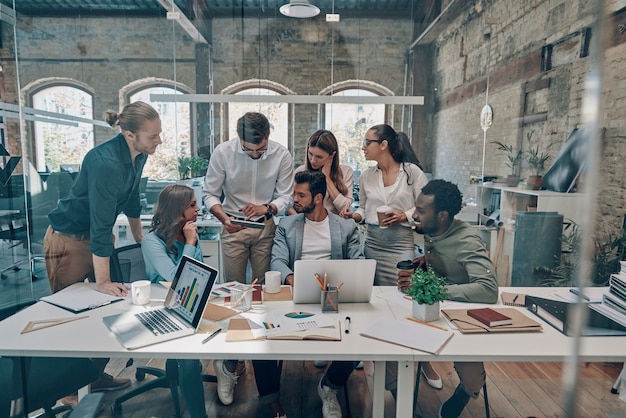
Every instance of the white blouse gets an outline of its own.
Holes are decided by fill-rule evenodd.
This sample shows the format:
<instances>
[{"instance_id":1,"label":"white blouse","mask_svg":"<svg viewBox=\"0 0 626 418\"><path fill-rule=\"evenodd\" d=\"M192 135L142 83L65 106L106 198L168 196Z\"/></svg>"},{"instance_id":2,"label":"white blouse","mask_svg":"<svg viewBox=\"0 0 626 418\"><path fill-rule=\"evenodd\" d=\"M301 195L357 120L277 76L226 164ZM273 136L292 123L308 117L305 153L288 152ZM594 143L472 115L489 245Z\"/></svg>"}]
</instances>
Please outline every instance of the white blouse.
<instances>
[{"instance_id":1,"label":"white blouse","mask_svg":"<svg viewBox=\"0 0 626 418\"><path fill-rule=\"evenodd\" d=\"M360 215L368 224L378 225L378 218L376 213L376 209L381 206L390 206L395 213L403 212L406 214L407 220L411 221L415 207L415 202L421 191L428 181L426 176L422 170L416 165L409 163L402 163L399 173L394 184L386 189L383 183L382 171L377 166L371 167L362 173L359 180L360 200L360 206L355 213ZM401 225L410 227L412 223L402 221Z\"/></svg>"}]
</instances>

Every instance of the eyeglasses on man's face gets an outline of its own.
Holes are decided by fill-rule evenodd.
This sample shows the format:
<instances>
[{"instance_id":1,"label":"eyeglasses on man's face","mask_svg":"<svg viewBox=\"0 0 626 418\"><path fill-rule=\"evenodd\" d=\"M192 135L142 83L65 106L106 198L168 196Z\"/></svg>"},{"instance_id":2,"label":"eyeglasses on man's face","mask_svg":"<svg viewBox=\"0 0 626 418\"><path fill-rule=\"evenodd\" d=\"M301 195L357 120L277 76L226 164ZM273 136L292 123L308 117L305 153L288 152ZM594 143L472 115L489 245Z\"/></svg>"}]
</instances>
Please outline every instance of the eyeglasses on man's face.
<instances>
[{"instance_id":1,"label":"eyeglasses on man's face","mask_svg":"<svg viewBox=\"0 0 626 418\"><path fill-rule=\"evenodd\" d=\"M255 149L246 147L242 140L241 149L244 153L251 154L261 154L267 151L268 147L266 142L265 146L258 148Z\"/></svg>"},{"instance_id":2,"label":"eyeglasses on man's face","mask_svg":"<svg viewBox=\"0 0 626 418\"><path fill-rule=\"evenodd\" d=\"M363 148L367 148L371 143L379 143L379 144L383 142L384 140L385 139L372 140L364 139L362 144Z\"/></svg>"}]
</instances>

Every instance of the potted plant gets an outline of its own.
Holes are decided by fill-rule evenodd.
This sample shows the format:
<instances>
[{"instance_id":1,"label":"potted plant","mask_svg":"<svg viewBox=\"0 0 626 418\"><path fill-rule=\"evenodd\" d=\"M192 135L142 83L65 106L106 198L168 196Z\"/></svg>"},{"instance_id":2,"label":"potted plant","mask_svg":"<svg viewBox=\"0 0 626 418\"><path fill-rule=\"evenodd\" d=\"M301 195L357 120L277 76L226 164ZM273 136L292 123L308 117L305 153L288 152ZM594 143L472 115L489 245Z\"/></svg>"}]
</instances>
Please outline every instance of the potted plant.
<instances>
[{"instance_id":1,"label":"potted plant","mask_svg":"<svg viewBox=\"0 0 626 418\"><path fill-rule=\"evenodd\" d=\"M507 176L507 186L514 187L518 186L519 180L519 172L518 168L521 166L522 158L522 154L521 150L514 151L513 146L511 145L507 145L501 142L497 141L491 142L498 145L498 150L503 151L506 155L508 162L505 163L506 166L511 168L511 174Z\"/></svg>"},{"instance_id":2,"label":"potted plant","mask_svg":"<svg viewBox=\"0 0 626 418\"><path fill-rule=\"evenodd\" d=\"M527 183L530 189L537 190L541 188L542 184L542 178L545 168L545 163L551 159L551 155L546 152L554 143L551 143L546 146L545 150L540 150L540 145L538 142L534 147L532 144L532 138L534 131L527 132L527 139L529 148L526 152L527 161L532 173L528 178Z\"/></svg>"},{"instance_id":3,"label":"potted plant","mask_svg":"<svg viewBox=\"0 0 626 418\"><path fill-rule=\"evenodd\" d=\"M208 166L208 162L205 158L197 156L192 157L178 157L178 168L180 179L184 180L197 177L201 177L205 175Z\"/></svg>"},{"instance_id":4,"label":"potted plant","mask_svg":"<svg viewBox=\"0 0 626 418\"><path fill-rule=\"evenodd\" d=\"M412 311L412 315L417 319L427 322L436 321L439 317L439 308L440 302L446 300L447 296L447 287L445 278L439 277L430 266L427 270L417 269L411 277L411 283L407 290L407 294L413 299Z\"/></svg>"}]
</instances>

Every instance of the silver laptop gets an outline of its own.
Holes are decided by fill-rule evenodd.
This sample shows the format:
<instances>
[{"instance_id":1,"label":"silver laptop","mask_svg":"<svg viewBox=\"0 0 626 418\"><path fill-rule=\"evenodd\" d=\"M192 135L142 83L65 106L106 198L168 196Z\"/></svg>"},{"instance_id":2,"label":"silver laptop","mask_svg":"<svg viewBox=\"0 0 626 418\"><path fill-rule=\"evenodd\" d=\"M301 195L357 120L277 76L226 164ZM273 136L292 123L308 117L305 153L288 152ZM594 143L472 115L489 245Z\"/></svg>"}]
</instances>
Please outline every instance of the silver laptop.
<instances>
[{"instance_id":1,"label":"silver laptop","mask_svg":"<svg viewBox=\"0 0 626 418\"><path fill-rule=\"evenodd\" d=\"M295 261L294 270L293 303L321 303L321 289L315 277L316 272L323 278L327 274L328 282L332 287L344 282L338 296L340 303L365 303L370 301L373 287L376 265L376 261L372 259L352 259L348 260L301 260Z\"/></svg>"},{"instance_id":2,"label":"silver laptop","mask_svg":"<svg viewBox=\"0 0 626 418\"><path fill-rule=\"evenodd\" d=\"M180 262L174 279L162 306L150 308L140 312L128 312L104 317L103 321L122 345L128 349L134 349L190 335L195 333L201 321L204 308L207 302L218 273L214 268L184 255Z\"/></svg>"}]
</instances>

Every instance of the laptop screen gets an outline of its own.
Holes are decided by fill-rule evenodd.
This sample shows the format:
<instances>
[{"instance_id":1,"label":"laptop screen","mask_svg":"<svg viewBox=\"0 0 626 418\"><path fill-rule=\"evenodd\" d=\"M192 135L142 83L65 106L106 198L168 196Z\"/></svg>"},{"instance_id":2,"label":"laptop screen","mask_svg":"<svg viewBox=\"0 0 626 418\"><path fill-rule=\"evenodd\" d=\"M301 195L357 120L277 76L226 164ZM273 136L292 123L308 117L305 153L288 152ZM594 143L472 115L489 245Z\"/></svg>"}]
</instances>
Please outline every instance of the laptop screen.
<instances>
[{"instance_id":1,"label":"laptop screen","mask_svg":"<svg viewBox=\"0 0 626 418\"><path fill-rule=\"evenodd\" d=\"M180 262L173 282L169 291L164 305L171 310L182 319L196 327L200 320L205 306L218 273L215 269L207 265L184 255Z\"/></svg>"}]
</instances>

